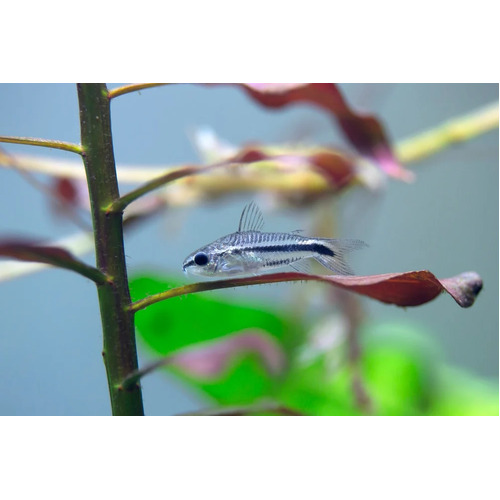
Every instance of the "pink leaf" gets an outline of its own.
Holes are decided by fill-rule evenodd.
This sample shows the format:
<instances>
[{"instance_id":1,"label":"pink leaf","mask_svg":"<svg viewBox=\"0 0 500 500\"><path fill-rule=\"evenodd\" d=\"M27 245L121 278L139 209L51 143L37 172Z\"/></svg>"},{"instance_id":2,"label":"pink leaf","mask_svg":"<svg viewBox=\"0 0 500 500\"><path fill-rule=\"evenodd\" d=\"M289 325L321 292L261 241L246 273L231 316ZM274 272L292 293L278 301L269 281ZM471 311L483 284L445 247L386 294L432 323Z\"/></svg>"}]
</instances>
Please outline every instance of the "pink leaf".
<instances>
[{"instance_id":1,"label":"pink leaf","mask_svg":"<svg viewBox=\"0 0 500 500\"><path fill-rule=\"evenodd\" d=\"M280 346L272 336L262 330L252 329L226 336L209 342L199 343L171 354L165 364L179 368L193 376L204 378L212 378L221 376L235 357L245 353L256 353L270 373L277 374L281 372L284 366L285 358Z\"/></svg>"}]
</instances>

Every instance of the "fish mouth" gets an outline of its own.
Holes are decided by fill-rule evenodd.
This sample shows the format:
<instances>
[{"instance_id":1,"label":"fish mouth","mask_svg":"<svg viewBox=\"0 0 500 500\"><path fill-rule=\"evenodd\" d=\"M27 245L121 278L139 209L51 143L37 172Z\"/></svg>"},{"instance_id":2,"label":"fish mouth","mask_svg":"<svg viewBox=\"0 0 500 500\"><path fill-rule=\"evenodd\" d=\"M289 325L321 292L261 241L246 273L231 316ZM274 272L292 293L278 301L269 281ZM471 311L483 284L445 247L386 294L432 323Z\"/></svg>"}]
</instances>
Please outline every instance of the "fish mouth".
<instances>
[{"instance_id":1,"label":"fish mouth","mask_svg":"<svg viewBox=\"0 0 500 500\"><path fill-rule=\"evenodd\" d=\"M193 259L187 258L183 263L182 267L183 271L183 272L187 274L188 270L194 265L194 263Z\"/></svg>"}]
</instances>

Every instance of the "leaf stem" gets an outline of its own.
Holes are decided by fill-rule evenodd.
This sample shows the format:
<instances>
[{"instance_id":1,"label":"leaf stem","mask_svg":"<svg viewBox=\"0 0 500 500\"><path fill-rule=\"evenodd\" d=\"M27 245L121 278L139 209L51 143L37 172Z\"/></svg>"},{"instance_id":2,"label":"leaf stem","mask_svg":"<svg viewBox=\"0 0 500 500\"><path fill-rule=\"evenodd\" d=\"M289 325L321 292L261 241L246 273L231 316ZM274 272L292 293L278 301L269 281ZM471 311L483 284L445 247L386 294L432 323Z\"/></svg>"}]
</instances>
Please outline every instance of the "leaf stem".
<instances>
[{"instance_id":1,"label":"leaf stem","mask_svg":"<svg viewBox=\"0 0 500 500\"><path fill-rule=\"evenodd\" d=\"M66 142L62 141L42 139L38 138L21 137L7 136L0 136L0 142L5 143L21 144L26 145L30 145L50 148L62 150L71 152L76 153L80 155L82 154L82 148L80 145Z\"/></svg>"},{"instance_id":2,"label":"leaf stem","mask_svg":"<svg viewBox=\"0 0 500 500\"><path fill-rule=\"evenodd\" d=\"M126 390L135 385L140 381L144 376L149 374L161 367L165 366L169 364L171 359L169 356L167 356L149 364L144 367L133 372L126 377L122 382L121 387Z\"/></svg>"},{"instance_id":3,"label":"leaf stem","mask_svg":"<svg viewBox=\"0 0 500 500\"><path fill-rule=\"evenodd\" d=\"M174 169L173 169L133 190L121 197L108 207L109 212L122 211L131 203L141 197L171 182L187 177L206 173L219 167L231 168L241 166L239 163L232 163L223 162L205 166L186 166Z\"/></svg>"},{"instance_id":4,"label":"leaf stem","mask_svg":"<svg viewBox=\"0 0 500 500\"><path fill-rule=\"evenodd\" d=\"M250 278L228 279L206 282L195 283L173 288L150 296L132 303L128 309L134 313L150 306L158 302L169 299L174 297L207 291L233 287L245 286L275 282L284 281L295 281L307 279L307 275L303 275L298 273L282 273L262 276L257 276Z\"/></svg>"},{"instance_id":5,"label":"leaf stem","mask_svg":"<svg viewBox=\"0 0 500 500\"><path fill-rule=\"evenodd\" d=\"M270 401L248 406L221 407L217 408L201 410L197 412L187 413L182 415L189 416L239 416L254 415L264 413L276 413L283 416L303 416L303 413L277 402Z\"/></svg>"},{"instance_id":6,"label":"leaf stem","mask_svg":"<svg viewBox=\"0 0 500 500\"><path fill-rule=\"evenodd\" d=\"M115 88L108 91L108 95L109 99L112 99L119 96L138 91L151 88L162 86L169 85L169 83L144 83L140 84L131 84L120 87Z\"/></svg>"},{"instance_id":7,"label":"leaf stem","mask_svg":"<svg viewBox=\"0 0 500 500\"><path fill-rule=\"evenodd\" d=\"M363 380L362 371L360 364L361 358L361 345L359 340L361 325L364 322L362 306L359 300L351 294L347 293L340 289L336 296L338 303L348 321L347 339L348 353L348 360L351 370L351 388L355 402L357 406L363 414L370 415L374 414L374 406L370 396L368 393Z\"/></svg>"},{"instance_id":8,"label":"leaf stem","mask_svg":"<svg viewBox=\"0 0 500 500\"><path fill-rule=\"evenodd\" d=\"M200 171L207 170L202 167L186 166L168 172L144 184L138 188L131 191L114 202L108 207L108 212L122 212L129 204L148 193L168 183L181 178L198 173Z\"/></svg>"},{"instance_id":9,"label":"leaf stem","mask_svg":"<svg viewBox=\"0 0 500 500\"><path fill-rule=\"evenodd\" d=\"M473 112L449 120L433 128L401 141L397 143L395 148L397 158L403 163L408 163L420 161L445 149L456 143L464 142L499 127L499 103L495 102Z\"/></svg>"},{"instance_id":10,"label":"leaf stem","mask_svg":"<svg viewBox=\"0 0 500 500\"><path fill-rule=\"evenodd\" d=\"M88 183L94 232L97 268L111 277L112 281L97 286L103 332L103 354L107 375L113 415L143 415L143 406L141 389L138 384L132 386L127 390L120 389L120 384L127 376L138 368L133 316L128 309L130 298L124 250L122 213L106 213L105 208L119 198L111 131L110 106L107 89L104 84L78 84L78 89L83 157Z\"/></svg>"}]
</instances>

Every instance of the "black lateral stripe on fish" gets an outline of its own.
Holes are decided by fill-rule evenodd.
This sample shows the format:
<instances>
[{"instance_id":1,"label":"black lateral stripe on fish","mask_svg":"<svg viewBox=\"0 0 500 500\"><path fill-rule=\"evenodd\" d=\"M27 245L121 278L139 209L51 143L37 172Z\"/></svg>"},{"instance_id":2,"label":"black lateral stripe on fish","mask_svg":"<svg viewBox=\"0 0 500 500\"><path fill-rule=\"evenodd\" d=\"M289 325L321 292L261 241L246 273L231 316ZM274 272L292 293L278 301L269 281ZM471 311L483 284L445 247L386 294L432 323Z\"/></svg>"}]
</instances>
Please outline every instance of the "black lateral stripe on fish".
<instances>
[{"instance_id":1,"label":"black lateral stripe on fish","mask_svg":"<svg viewBox=\"0 0 500 500\"><path fill-rule=\"evenodd\" d=\"M334 256L335 255L334 251L330 249L327 246L317 243L302 242L302 243L289 244L262 246L249 246L245 248L245 251L250 252L293 252L308 251L322 255Z\"/></svg>"},{"instance_id":2,"label":"black lateral stripe on fish","mask_svg":"<svg viewBox=\"0 0 500 500\"><path fill-rule=\"evenodd\" d=\"M288 233L261 232L264 222L262 214L256 204L252 202L244 208L241 215L237 232L222 237L190 254L183 263L183 270L193 274L208 277L243 276L256 275L286 266L292 267L295 271L312 258L328 269L339 274L354 274L345 260L345 254L353 250L368 246L363 241L348 239L333 239L306 237L298 235L296 231Z\"/></svg>"}]
</instances>

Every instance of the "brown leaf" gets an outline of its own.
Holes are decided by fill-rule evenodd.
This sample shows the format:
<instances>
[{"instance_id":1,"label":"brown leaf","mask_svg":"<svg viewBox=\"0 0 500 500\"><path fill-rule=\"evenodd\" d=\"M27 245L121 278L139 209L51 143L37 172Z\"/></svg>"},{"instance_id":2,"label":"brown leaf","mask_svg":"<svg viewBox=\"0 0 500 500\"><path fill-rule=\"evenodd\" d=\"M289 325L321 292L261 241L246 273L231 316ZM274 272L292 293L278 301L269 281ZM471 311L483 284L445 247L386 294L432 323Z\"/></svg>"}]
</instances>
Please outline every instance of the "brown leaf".
<instances>
[{"instance_id":1,"label":"brown leaf","mask_svg":"<svg viewBox=\"0 0 500 500\"><path fill-rule=\"evenodd\" d=\"M482 287L482 281L478 274L473 272L464 273L451 278L440 280L429 271L414 271L402 273L395 273L367 276L329 276L319 281L328 281L340 287L378 300L382 302L403 306L417 306L431 301L444 291L448 292L461 307L471 307Z\"/></svg>"},{"instance_id":2,"label":"brown leaf","mask_svg":"<svg viewBox=\"0 0 500 500\"><path fill-rule=\"evenodd\" d=\"M365 115L354 111L347 103L336 85L332 83L237 83L229 85L239 86L258 103L271 108L279 108L301 102L317 106L331 113L352 145L362 154L374 159L382 169L389 175L407 181L413 178L412 173L406 170L400 165L392 151L387 135L378 119L371 115Z\"/></svg>"},{"instance_id":3,"label":"brown leaf","mask_svg":"<svg viewBox=\"0 0 500 500\"><path fill-rule=\"evenodd\" d=\"M64 249L59 247L42 245L32 241L17 239L4 239L0 241L0 257L9 257L17 260L42 263L47 264L66 269L72 270L98 283L104 283L106 279L105 275L95 268L92 267L75 258L71 253Z\"/></svg>"},{"instance_id":4,"label":"brown leaf","mask_svg":"<svg viewBox=\"0 0 500 500\"><path fill-rule=\"evenodd\" d=\"M152 304L172 297L211 290L269 283L299 281L319 281L390 304L401 306L417 306L431 301L444 291L450 294L461 307L470 307L482 288L482 279L476 272L466 272L454 277L440 280L428 270L365 276L314 275L299 273L278 273L242 278L237 278L189 284L160 293L135 302L131 306L131 311L137 311L145 308Z\"/></svg>"}]
</instances>

